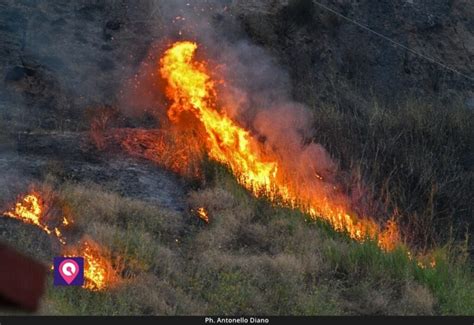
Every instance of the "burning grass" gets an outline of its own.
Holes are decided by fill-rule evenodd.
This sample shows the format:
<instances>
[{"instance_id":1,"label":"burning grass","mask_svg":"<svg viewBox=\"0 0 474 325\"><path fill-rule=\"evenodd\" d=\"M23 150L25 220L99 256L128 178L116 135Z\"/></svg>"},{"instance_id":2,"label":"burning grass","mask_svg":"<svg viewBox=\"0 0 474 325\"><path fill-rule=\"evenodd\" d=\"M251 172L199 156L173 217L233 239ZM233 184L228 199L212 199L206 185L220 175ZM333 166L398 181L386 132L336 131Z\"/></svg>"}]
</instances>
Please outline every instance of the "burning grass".
<instances>
[{"instance_id":1,"label":"burning grass","mask_svg":"<svg viewBox=\"0 0 474 325\"><path fill-rule=\"evenodd\" d=\"M119 143L124 151L135 157L144 158L155 162L159 165L178 174L192 178L198 178L201 176L200 169L200 165L203 155L201 146L194 135L193 137L192 131L178 128L171 127L166 129L155 129L151 130L139 129L117 129L105 132L100 136L94 136L101 139L106 139L107 143Z\"/></svg>"},{"instance_id":2,"label":"burning grass","mask_svg":"<svg viewBox=\"0 0 474 325\"><path fill-rule=\"evenodd\" d=\"M408 218L393 206L386 209L370 209L380 201L375 195L369 198L363 175L355 183L357 188L343 188L346 184L337 177L337 169L331 159L320 145L312 143L301 146L292 142L281 147L259 138L253 129L244 127L236 120L227 114L228 109L221 104L217 82L214 73L206 62L195 59L197 44L188 40L172 44L164 53L157 69L166 83L166 95L171 102L167 112L169 125L161 130L127 129L113 129L109 136L132 155L152 160L177 173L194 177L201 177L200 163L204 155L228 168L240 183L257 197L264 197L277 205L299 209L312 217L325 220L337 231L345 233L351 238L360 242L376 240L383 251L391 251L408 240L409 235L405 230L402 238L399 221ZM420 267L433 267L436 261L420 259ZM270 119L261 113L255 124L266 124ZM308 117L304 111L292 113ZM414 254L409 252L409 257L414 258Z\"/></svg>"},{"instance_id":3,"label":"burning grass","mask_svg":"<svg viewBox=\"0 0 474 325\"><path fill-rule=\"evenodd\" d=\"M167 112L169 121L173 127L158 132L139 130L120 142L127 152L156 161L172 170L185 174L185 168L195 170L196 162L202 159L204 150L209 158L228 167L241 184L258 197L262 194L275 203L290 207L297 207L314 218L324 219L336 230L347 234L353 239L361 242L368 239L377 240L381 248L388 251L393 250L401 241L396 220L390 220L383 226L371 216L358 213L351 207L350 199L338 189L338 184L334 181L333 168L331 161L322 147L316 144L310 144L301 148L297 143L285 149L276 149L270 144L259 141L257 136L226 114L226 108L219 106L219 96L216 85L217 81L212 76L206 63L195 58L197 44L188 40L172 44L165 52L159 62L159 73L166 82L166 95L171 102ZM293 159L298 159L298 163L292 163ZM114 134L124 133L121 129ZM172 141L166 140L168 136Z\"/></svg>"},{"instance_id":4,"label":"burning grass","mask_svg":"<svg viewBox=\"0 0 474 325\"><path fill-rule=\"evenodd\" d=\"M91 239L89 238L83 238L81 242L67 250L66 255L75 256L80 256L84 257L84 274L85 282L83 288L94 291L98 291L111 288L119 282L119 278L117 274L117 270L113 266L111 262L112 260L112 256L110 252Z\"/></svg>"},{"instance_id":5,"label":"burning grass","mask_svg":"<svg viewBox=\"0 0 474 325\"><path fill-rule=\"evenodd\" d=\"M72 246L69 240L64 236L64 231L74 222L71 218L62 214L49 213L55 202L57 205L57 199L50 189L48 192L47 199L44 199L44 195L41 191L32 189L29 193L21 197L14 207L7 211L3 212L3 216L19 220L25 223L34 225L39 228L51 237L55 238L64 246L61 251L62 256L79 256L84 257L85 264L84 269L84 273L85 283L83 287L88 290L97 291L106 289L111 287L118 282L118 277L111 263L110 253L105 249L91 239L83 238L79 244ZM47 224L54 223L59 224L53 228Z\"/></svg>"},{"instance_id":6,"label":"burning grass","mask_svg":"<svg viewBox=\"0 0 474 325\"><path fill-rule=\"evenodd\" d=\"M474 279L468 253L469 243L445 243L452 238L442 227L443 241L433 234L433 224L440 228L443 219L465 218L471 199L469 166L461 159L469 147L471 113L461 110L437 110L428 107L402 108L396 113L374 105L354 115L332 107L316 108L318 141L324 143L356 181L338 185L352 195L376 203L375 214L352 210L338 191L323 195L302 177L287 177L288 165L246 130L215 107L213 85L203 63L192 61L194 46L186 42L185 51L169 64L175 68L160 71L169 79L168 95L172 103L169 120L184 118L175 127L200 122L195 132L207 140L182 149L187 137L155 130L110 130L126 151L136 156L156 161L179 173L194 173L188 159L203 156L191 154L205 146L211 161L204 165L202 188L190 193L189 202L201 218L211 217L211 223L203 223L192 213L167 211L149 202L127 198L97 185L66 183L57 186L58 194L74 216L75 225L95 239L80 242L74 249L91 257L87 269L89 290L69 291L50 288L41 311L46 314L289 314L305 315L326 314L402 314L406 315L437 314L474 314ZM46 205L32 193L20 198L7 212L9 217L35 225L45 233L57 234L37 213ZM436 261L436 267L421 267L400 238L397 224L411 248L440 246L425 257L423 266ZM403 212L398 224L391 223L381 226L368 215L397 215L396 208ZM328 177L307 167L311 180L319 182ZM196 82L202 87L188 89L188 81ZM107 131L100 122L96 128L107 136ZM101 291L105 283L117 283ZM350 187L359 182L361 191ZM67 226L60 217L57 224ZM310 191L301 190L310 184ZM438 136L441 129L446 137Z\"/></svg>"},{"instance_id":7,"label":"burning grass","mask_svg":"<svg viewBox=\"0 0 474 325\"><path fill-rule=\"evenodd\" d=\"M314 294L320 296L324 302L318 301L326 314L334 311L361 314L433 314L441 312L447 314L462 312L468 314L473 312L472 300L473 276L467 256L467 246L450 245L431 253L439 264L434 268L420 268L416 260L410 259L407 248L402 245L390 252L382 252L375 241L356 243L332 229L327 223L310 219L296 210L274 207L267 202L253 199L239 190L226 174L218 171L217 188L194 194L191 201L204 203L215 220L208 229L196 237L197 245L204 250L201 261L210 260L217 264L215 270L222 273L222 267L233 274L235 268L240 270L234 281L224 279L235 285L252 288L253 278L265 271L260 270L248 275L246 267L236 266L252 256L256 259L268 256L295 259L290 265L300 265L297 273L305 277L304 286L295 293L288 293L292 297L297 297L314 285ZM309 306L302 301L293 305L284 300L278 302L279 307L284 302L289 313L305 313L302 306ZM237 305L228 308L234 313L242 312ZM323 284L328 284L333 290L325 293ZM289 281L296 271L287 271ZM203 266L204 275L210 271ZM305 296L306 302L311 301L310 297ZM459 288L461 282L467 288ZM454 278L449 278L449 274L455 274ZM223 191L222 184L228 184ZM275 280L277 288L279 282Z\"/></svg>"},{"instance_id":8,"label":"burning grass","mask_svg":"<svg viewBox=\"0 0 474 325\"><path fill-rule=\"evenodd\" d=\"M32 189L30 193L26 194L18 199L18 201L13 208L3 212L3 216L19 220L23 222L35 225L49 235L57 238L60 243L64 245L66 244L66 240L63 235L64 228L70 225L72 221L69 216L54 216L49 215L49 205L52 202L46 202L38 191ZM47 223L52 221L50 220L55 217L57 226L51 227Z\"/></svg>"},{"instance_id":9,"label":"burning grass","mask_svg":"<svg viewBox=\"0 0 474 325\"><path fill-rule=\"evenodd\" d=\"M341 163L341 167L350 172L350 184L346 187L363 202L379 202L370 208L383 214L396 214L400 224L401 235L408 244L426 250L455 241L463 241L466 237L472 237L473 194L472 155L474 132L473 126L474 114L458 102L453 102L451 106L441 106L437 104L430 104L414 98L395 107L383 106L375 100L362 106L354 108L356 112L347 112L335 106L314 107L314 118L319 123L314 127L319 139ZM365 190L359 191L354 184L363 183Z\"/></svg>"},{"instance_id":10,"label":"burning grass","mask_svg":"<svg viewBox=\"0 0 474 325\"><path fill-rule=\"evenodd\" d=\"M209 225L199 221L193 213L173 214L147 202L128 199L95 185L65 184L56 190L62 202L67 203L74 218L74 225L93 238L85 238L72 248L74 252L90 254L96 262L86 265L89 285L93 290L60 290L50 287L41 312L45 314L97 314L106 315L129 314L205 314L209 313L236 314L404 314L412 315L429 314L472 314L472 274L466 266L462 251L448 251L448 247L436 252L438 264L435 269L423 269L407 257L407 249L400 247L391 252L382 252L375 241L360 243L352 241L323 221L311 219L297 210L275 206L265 199L254 197L240 185L226 169L212 163L206 169L215 171L207 187L190 193L189 205L203 207L213 219ZM98 290L105 279L108 284L107 290ZM110 275L120 277L119 282L111 281Z\"/></svg>"}]
</instances>

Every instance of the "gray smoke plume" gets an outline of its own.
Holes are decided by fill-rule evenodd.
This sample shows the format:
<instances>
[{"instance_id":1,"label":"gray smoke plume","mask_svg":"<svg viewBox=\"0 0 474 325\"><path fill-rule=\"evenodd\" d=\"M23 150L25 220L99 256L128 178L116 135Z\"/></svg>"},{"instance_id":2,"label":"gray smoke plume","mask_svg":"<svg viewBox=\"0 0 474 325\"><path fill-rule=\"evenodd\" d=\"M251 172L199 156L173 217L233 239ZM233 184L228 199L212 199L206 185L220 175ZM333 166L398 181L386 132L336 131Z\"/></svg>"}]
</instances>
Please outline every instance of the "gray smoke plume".
<instances>
[{"instance_id":1,"label":"gray smoke plume","mask_svg":"<svg viewBox=\"0 0 474 325\"><path fill-rule=\"evenodd\" d=\"M159 9L165 28L164 44L179 40L192 40L199 44L197 59L206 60L216 78L222 78L224 83L217 83L219 108L250 131L264 146L278 157L285 174L292 175L293 183L303 191L306 186L311 193L328 197L336 195L334 191L337 166L325 149L318 143L308 143L307 139L312 137L311 125L312 121L310 110L302 104L294 101L291 96L292 85L288 73L280 67L272 55L262 48L252 43L241 29L238 21L232 14L229 6L238 4L219 1L175 1L163 3Z\"/></svg>"},{"instance_id":2,"label":"gray smoke plume","mask_svg":"<svg viewBox=\"0 0 474 325\"><path fill-rule=\"evenodd\" d=\"M196 57L207 61L216 77L222 77L226 83L217 85L219 108L246 128L268 149L280 157L285 169L295 171L295 179L301 179L303 184L317 184L319 190L329 195L333 185L336 166L322 146L317 144L307 144L307 139L312 137L310 112L305 106L294 101L291 96L292 84L288 74L268 51L252 43L243 30L235 14L243 5L253 10L261 10L265 6L270 9L271 2L246 3L235 1L84 1L72 2L32 2L24 6L9 0L0 17L7 27L7 32L1 31L4 42L2 69L5 73L5 90L0 95L4 107L11 107L8 116L16 120L21 129L77 130L88 128L83 111L105 105L117 107L127 117L135 118L149 115L159 119L164 118L167 106L157 68L160 55L173 42L180 40L194 40L200 45ZM315 173L325 181L315 179Z\"/></svg>"}]
</instances>

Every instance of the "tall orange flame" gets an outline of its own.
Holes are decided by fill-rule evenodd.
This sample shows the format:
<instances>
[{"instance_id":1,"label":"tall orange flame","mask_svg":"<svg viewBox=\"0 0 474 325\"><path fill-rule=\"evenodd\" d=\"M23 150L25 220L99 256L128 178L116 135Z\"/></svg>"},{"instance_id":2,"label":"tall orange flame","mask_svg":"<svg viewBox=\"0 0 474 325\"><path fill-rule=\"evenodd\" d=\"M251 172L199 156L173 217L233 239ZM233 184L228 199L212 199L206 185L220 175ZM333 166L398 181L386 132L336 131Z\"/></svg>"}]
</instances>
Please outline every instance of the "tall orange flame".
<instances>
[{"instance_id":1,"label":"tall orange flame","mask_svg":"<svg viewBox=\"0 0 474 325\"><path fill-rule=\"evenodd\" d=\"M189 41L181 41L173 44L165 53L160 62L160 74L167 82L166 94L171 102L168 112L169 121L177 123L184 112L190 112L200 121L205 131L205 143L209 157L229 167L242 185L258 196L265 192L272 200L294 207L298 207L314 218L321 218L329 222L335 230L348 233L351 238L360 241L370 238L378 241L379 246L385 250L392 250L399 241L398 227L395 222L389 222L385 229L381 229L377 223L370 218L363 218L352 212L345 201L340 199L341 195L326 196L306 182L300 183L297 177L292 177L293 171L288 169L279 159L278 155L264 147L250 132L242 127L225 114L225 110L217 106L217 94L215 84L207 70L206 64L195 59L197 44Z\"/></svg>"}]
</instances>

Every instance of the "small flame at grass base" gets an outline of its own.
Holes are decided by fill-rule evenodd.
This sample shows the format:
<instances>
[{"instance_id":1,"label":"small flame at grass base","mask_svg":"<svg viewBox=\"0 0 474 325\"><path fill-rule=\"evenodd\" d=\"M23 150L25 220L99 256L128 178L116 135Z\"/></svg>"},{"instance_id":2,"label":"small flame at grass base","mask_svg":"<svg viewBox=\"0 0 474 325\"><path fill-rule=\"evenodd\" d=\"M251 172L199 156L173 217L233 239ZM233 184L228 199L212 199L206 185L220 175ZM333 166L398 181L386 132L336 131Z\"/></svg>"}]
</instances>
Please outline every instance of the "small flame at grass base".
<instances>
[{"instance_id":1,"label":"small flame at grass base","mask_svg":"<svg viewBox=\"0 0 474 325\"><path fill-rule=\"evenodd\" d=\"M46 223L44 219L48 208L46 204L39 193L33 190L31 193L25 195L19 199L14 208L4 212L2 215L19 220L25 223L32 224L36 226L48 234L57 238L61 244L65 245L66 241L60 228L68 225L72 222L67 217L63 216L61 224L51 229Z\"/></svg>"},{"instance_id":2,"label":"small flame at grass base","mask_svg":"<svg viewBox=\"0 0 474 325\"><path fill-rule=\"evenodd\" d=\"M111 256L110 252L102 247L90 238L85 238L77 245L67 249L67 256L80 256L84 258L84 277L85 279L84 288L92 291L100 291L111 287L116 284L119 280L111 262Z\"/></svg>"},{"instance_id":3,"label":"small flame at grass base","mask_svg":"<svg viewBox=\"0 0 474 325\"><path fill-rule=\"evenodd\" d=\"M84 257L85 264L84 267L84 275L85 281L84 288L93 291L97 291L105 289L118 282L118 277L111 263L111 254L90 238L84 238L77 246L64 246L65 256L79 256ZM19 220L25 223L35 225L49 235L57 238L61 244L66 245L66 240L61 230L71 224L72 220L62 215L60 224L52 229L46 225L45 219L46 211L48 211L48 206L38 191L33 191L20 198L13 208L3 213L4 216Z\"/></svg>"}]
</instances>

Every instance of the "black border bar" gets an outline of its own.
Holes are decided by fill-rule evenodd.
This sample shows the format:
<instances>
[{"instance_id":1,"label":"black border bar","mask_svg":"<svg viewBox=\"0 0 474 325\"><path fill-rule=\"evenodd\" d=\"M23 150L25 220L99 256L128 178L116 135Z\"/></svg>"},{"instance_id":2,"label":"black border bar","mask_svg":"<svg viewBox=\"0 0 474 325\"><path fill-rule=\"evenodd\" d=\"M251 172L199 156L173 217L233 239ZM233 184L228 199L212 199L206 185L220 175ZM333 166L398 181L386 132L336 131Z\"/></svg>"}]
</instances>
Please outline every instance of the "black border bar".
<instances>
[{"instance_id":1,"label":"black border bar","mask_svg":"<svg viewBox=\"0 0 474 325\"><path fill-rule=\"evenodd\" d=\"M392 316L280 316L0 316L0 325L33 324L43 323L48 325L83 324L90 322L96 322L102 324L129 324L138 325L143 324L147 325L168 324L188 324L219 325L234 324L239 325L270 324L274 325L281 324L336 324L351 325L360 322L364 325L393 323L402 325L415 324L428 324L432 325L441 324L457 324L474 325L474 316Z\"/></svg>"}]
</instances>

